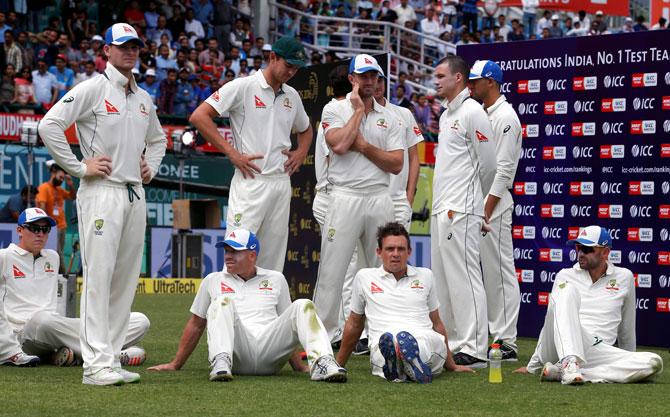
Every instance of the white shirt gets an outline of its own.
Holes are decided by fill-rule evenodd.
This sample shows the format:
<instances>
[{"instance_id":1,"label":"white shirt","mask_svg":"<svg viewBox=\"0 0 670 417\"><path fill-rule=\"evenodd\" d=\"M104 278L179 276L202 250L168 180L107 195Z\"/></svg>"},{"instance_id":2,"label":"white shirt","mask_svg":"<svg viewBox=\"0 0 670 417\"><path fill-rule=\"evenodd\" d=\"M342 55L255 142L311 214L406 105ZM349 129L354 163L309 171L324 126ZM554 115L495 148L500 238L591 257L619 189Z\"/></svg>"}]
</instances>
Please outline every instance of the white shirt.
<instances>
[{"instance_id":1,"label":"white shirt","mask_svg":"<svg viewBox=\"0 0 670 417\"><path fill-rule=\"evenodd\" d=\"M141 184L140 162L143 151L146 149L144 156L153 176L158 172L158 168L164 155L167 141L165 134L156 115L152 100L148 93L138 87L133 76L129 80L112 65L108 64L104 73L77 85L52 107L39 124L39 132L47 148L58 164L72 175L82 178L86 171L86 165L75 157L64 135L64 131L76 122L78 140L83 159L88 159L98 156L109 156L112 161L112 173L105 180L122 184ZM82 183L101 181L96 177L82 179ZM129 95L125 94L125 86L130 82Z\"/></svg>"},{"instance_id":2,"label":"white shirt","mask_svg":"<svg viewBox=\"0 0 670 417\"><path fill-rule=\"evenodd\" d=\"M432 271L425 268L419 268L408 265L407 276L397 280L394 275L385 271L382 267L360 269L354 279L351 302L351 311L356 314L365 315L371 340L377 341L384 332L390 332L394 334L400 330L423 329L432 329L432 323L429 317L429 313L438 309L439 305Z\"/></svg>"},{"instance_id":3,"label":"white shirt","mask_svg":"<svg viewBox=\"0 0 670 417\"><path fill-rule=\"evenodd\" d=\"M86 74L85 72L77 73L75 77L74 85L80 84L82 82L93 78L98 75L100 74L94 71L91 75Z\"/></svg>"},{"instance_id":4,"label":"white shirt","mask_svg":"<svg viewBox=\"0 0 670 417\"><path fill-rule=\"evenodd\" d=\"M447 210L483 216L483 197L490 190L496 171L495 138L487 115L479 103L470 98L467 87L446 105L446 109L440 117L438 143L433 184L433 215Z\"/></svg>"},{"instance_id":5,"label":"white shirt","mask_svg":"<svg viewBox=\"0 0 670 417\"><path fill-rule=\"evenodd\" d=\"M185 20L184 30L187 34L193 31L194 35L189 38L189 43L191 47L194 47L194 42L199 38L205 38L205 32L202 23L196 19L190 20L192 21Z\"/></svg>"},{"instance_id":6,"label":"white shirt","mask_svg":"<svg viewBox=\"0 0 670 417\"><path fill-rule=\"evenodd\" d=\"M50 103L53 95L53 90L56 86L58 82L54 74L47 71L45 74L40 74L38 70L32 71L33 85L35 92L35 97L36 101L43 103Z\"/></svg>"},{"instance_id":7,"label":"white shirt","mask_svg":"<svg viewBox=\"0 0 670 417\"><path fill-rule=\"evenodd\" d=\"M389 185L389 174L381 169L359 152L350 151L342 155L331 153L328 169L328 182L333 185L358 189L370 187ZM385 108L373 100L373 109L361 120L360 131L367 142L385 151L403 150L403 141L401 133L401 127L396 117ZM322 115L322 125L325 135L332 129L343 127L355 113L348 94L344 100L330 102L324 107Z\"/></svg>"},{"instance_id":8,"label":"white shirt","mask_svg":"<svg viewBox=\"0 0 670 417\"><path fill-rule=\"evenodd\" d=\"M290 134L292 130L303 132L309 128L309 119L305 111L299 94L293 87L283 84L277 95L267 82L261 70L250 76L229 81L205 101L219 113L229 112L235 147L242 154L260 154L265 156L253 162L261 168L261 175L285 173L284 164L288 157L280 152L291 148Z\"/></svg>"},{"instance_id":9,"label":"white shirt","mask_svg":"<svg viewBox=\"0 0 670 417\"><path fill-rule=\"evenodd\" d=\"M539 0L522 0L522 9L524 13L527 13L536 14L539 6Z\"/></svg>"},{"instance_id":10,"label":"white shirt","mask_svg":"<svg viewBox=\"0 0 670 417\"><path fill-rule=\"evenodd\" d=\"M330 151L326 142L322 124L320 122L317 132L315 143L315 164L316 184L315 189L317 192L323 189L328 183L327 177L328 165L328 158ZM337 101L335 98L330 101Z\"/></svg>"},{"instance_id":11,"label":"white shirt","mask_svg":"<svg viewBox=\"0 0 670 417\"><path fill-rule=\"evenodd\" d=\"M396 21L398 25L404 26L407 21L416 21L417 17L413 8L409 4L404 8L400 5L393 9L396 13L398 17Z\"/></svg>"},{"instance_id":12,"label":"white shirt","mask_svg":"<svg viewBox=\"0 0 670 417\"><path fill-rule=\"evenodd\" d=\"M513 185L513 181L516 173L522 145L521 127L519 119L511 104L507 102L505 96L501 95L492 106L486 109L495 135L497 168L493 183L488 193L501 198L493 212L492 218L496 218L513 205L513 200L509 190Z\"/></svg>"},{"instance_id":13,"label":"white shirt","mask_svg":"<svg viewBox=\"0 0 670 417\"><path fill-rule=\"evenodd\" d=\"M190 312L199 317L206 319L208 310L211 303L221 296L229 297L232 301L240 320L245 327L253 333L261 329L280 315L291 305L289 289L285 278L281 273L256 267L256 276L246 281L235 275L229 273L225 270L208 274L202 282L191 307Z\"/></svg>"},{"instance_id":14,"label":"white shirt","mask_svg":"<svg viewBox=\"0 0 670 417\"><path fill-rule=\"evenodd\" d=\"M54 250L44 249L40 252L41 256L35 259L31 253L12 243L8 248L0 250L0 296L4 304L4 312L10 325L17 331L21 330L27 321L38 311L50 311L55 312L57 308L57 300L59 257Z\"/></svg>"},{"instance_id":15,"label":"white shirt","mask_svg":"<svg viewBox=\"0 0 670 417\"><path fill-rule=\"evenodd\" d=\"M390 179L389 190L393 200L407 200L407 188L409 176L409 166L408 149L423 141L423 135L412 113L409 109L393 104L386 100L385 108L391 112L397 117L401 124L401 129L404 149L403 156L403 168L399 174L390 174Z\"/></svg>"},{"instance_id":16,"label":"white shirt","mask_svg":"<svg viewBox=\"0 0 670 417\"><path fill-rule=\"evenodd\" d=\"M421 19L420 25L421 31L424 35L436 37L440 37L439 36L441 32L439 22L434 19L429 20L428 18ZM435 46L438 44L434 41L429 39L424 39L424 44L427 46Z\"/></svg>"}]
</instances>

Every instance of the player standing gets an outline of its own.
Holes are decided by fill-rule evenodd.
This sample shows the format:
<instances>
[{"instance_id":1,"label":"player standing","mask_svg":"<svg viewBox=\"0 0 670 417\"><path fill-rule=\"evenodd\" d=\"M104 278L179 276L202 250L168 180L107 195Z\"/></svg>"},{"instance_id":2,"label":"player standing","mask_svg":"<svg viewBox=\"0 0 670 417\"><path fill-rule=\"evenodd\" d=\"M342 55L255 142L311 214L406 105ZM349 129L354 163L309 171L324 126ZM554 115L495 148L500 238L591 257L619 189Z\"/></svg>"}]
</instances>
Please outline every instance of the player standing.
<instances>
[{"instance_id":1,"label":"player standing","mask_svg":"<svg viewBox=\"0 0 670 417\"><path fill-rule=\"evenodd\" d=\"M273 44L268 66L249 77L239 78L227 83L214 93L193 112L190 121L206 140L229 157L236 169L231 183L227 215L227 229L244 228L250 230L256 234L263 247L272 249L263 252L257 263L265 268L282 272L286 255L291 192L290 175L297 171L306 156L312 141L312 129L298 92L286 84L305 63L305 54L302 44L293 37L282 37ZM213 119L225 112L229 113L233 135L233 146L221 136ZM297 132L298 148L292 152L290 136L292 130Z\"/></svg>"},{"instance_id":2,"label":"player standing","mask_svg":"<svg viewBox=\"0 0 670 417\"><path fill-rule=\"evenodd\" d=\"M496 168L494 136L486 113L478 103L470 97L466 84L469 74L469 66L461 57L450 56L443 59L435 69L437 95L441 98L446 109L440 118L440 129L433 186L433 205L431 225L431 258L441 304L440 313L447 326L455 361L459 365L475 367L485 367L488 342L486 299L480 266L479 243L484 214L482 197L487 194L492 184Z\"/></svg>"},{"instance_id":3,"label":"player standing","mask_svg":"<svg viewBox=\"0 0 670 417\"><path fill-rule=\"evenodd\" d=\"M489 331L495 341L501 344L503 360L513 361L517 359L517 326L520 304L520 292L514 264L512 233L512 220L513 200L509 190L512 186L517 167L521 149L521 127L519 119L512 106L500 92L503 76L501 68L494 61L476 61L469 74L471 95L482 102L492 126L496 144L497 168L495 177L484 206L484 219L490 229L483 236L480 242L481 257L484 285L486 293Z\"/></svg>"},{"instance_id":4,"label":"player standing","mask_svg":"<svg viewBox=\"0 0 670 417\"><path fill-rule=\"evenodd\" d=\"M146 221L146 207L142 183L149 183L156 173L165 151L166 140L149 95L138 87L131 72L137 61L140 47L143 43L133 28L125 23L116 23L106 31L104 52L109 62L104 73L79 84L69 92L51 109L40 123L39 132L51 154L59 165L72 175L81 178L77 201L84 284L81 300L81 344L84 367L83 384L112 385L139 381L141 375L121 369L120 352L126 336L131 307L140 273ZM65 138L64 131L76 122L83 161L77 160Z\"/></svg>"}]
</instances>

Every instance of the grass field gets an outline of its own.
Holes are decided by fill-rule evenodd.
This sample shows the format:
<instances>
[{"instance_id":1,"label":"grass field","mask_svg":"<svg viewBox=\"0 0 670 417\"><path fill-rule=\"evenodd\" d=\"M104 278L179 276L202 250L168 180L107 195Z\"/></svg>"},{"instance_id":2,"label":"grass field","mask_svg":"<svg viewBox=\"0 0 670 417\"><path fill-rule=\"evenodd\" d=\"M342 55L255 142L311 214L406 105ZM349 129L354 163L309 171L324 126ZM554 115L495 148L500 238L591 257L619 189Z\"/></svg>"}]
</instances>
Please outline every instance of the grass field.
<instances>
[{"instance_id":1,"label":"grass field","mask_svg":"<svg viewBox=\"0 0 670 417\"><path fill-rule=\"evenodd\" d=\"M670 375L667 371L654 383L623 385L594 384L577 387L563 386L559 383L540 383L536 376L512 374L514 368L526 362L534 346L534 340L520 340L521 360L518 364L504 364L504 384L494 385L488 383L486 370L470 375L442 374L431 384L423 386L415 384L392 384L369 374L369 357L354 357L348 362L349 382L345 384L312 383L306 374L294 374L287 365L279 376L271 377L236 377L231 383L210 383L207 378L209 372L204 338L183 370L175 373L155 373L144 370L149 366L170 360L176 348L193 297L184 295L143 295L136 298L134 310L145 312L152 321L152 329L143 343L149 357L143 366L136 368L142 375L142 383L117 387L89 387L81 384L81 369L44 366L32 369L0 367L0 415L5 416L260 416L403 416L653 416L670 416ZM655 350L662 356L667 367L670 360L667 350Z\"/></svg>"}]
</instances>

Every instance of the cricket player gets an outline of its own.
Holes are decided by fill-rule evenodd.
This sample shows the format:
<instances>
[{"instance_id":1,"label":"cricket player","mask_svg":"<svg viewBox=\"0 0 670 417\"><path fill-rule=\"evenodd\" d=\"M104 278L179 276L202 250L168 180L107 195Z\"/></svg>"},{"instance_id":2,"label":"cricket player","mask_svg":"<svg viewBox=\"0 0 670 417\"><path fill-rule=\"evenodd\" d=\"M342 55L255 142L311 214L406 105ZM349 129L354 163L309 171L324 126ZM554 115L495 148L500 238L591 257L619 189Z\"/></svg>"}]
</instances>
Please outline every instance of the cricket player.
<instances>
[{"instance_id":1,"label":"cricket player","mask_svg":"<svg viewBox=\"0 0 670 417\"><path fill-rule=\"evenodd\" d=\"M499 91L504 78L500 67L495 61L476 61L469 74L471 96L482 102L490 121L495 139L497 167L495 177L484 204L484 220L488 227L488 231L483 233L480 242L480 251L484 285L487 301L488 327L494 341L500 344L504 361L517 361L516 335L520 303L520 291L515 269L513 253L512 224L513 199L509 190L513 185L522 144L520 121L512 106Z\"/></svg>"},{"instance_id":2,"label":"cricket player","mask_svg":"<svg viewBox=\"0 0 670 417\"><path fill-rule=\"evenodd\" d=\"M383 377L390 381L410 381L427 384L444 369L459 372L473 372L470 368L455 364L448 346L447 334L438 311L439 302L436 294L434 277L430 269L408 266L407 261L411 253L409 234L402 223L392 222L380 227L377 233L378 247L376 251L383 265L377 268L365 268L358 271L354 280L351 312L346 324L341 347L337 357L338 363L346 363L364 328L366 317L372 346L370 360L373 375Z\"/></svg>"},{"instance_id":3,"label":"cricket player","mask_svg":"<svg viewBox=\"0 0 670 417\"><path fill-rule=\"evenodd\" d=\"M389 192L389 173L399 174L403 163L403 143L401 128L394 115L375 101L373 96L378 77L385 75L376 60L371 55L361 54L352 59L349 69L349 80L353 87L352 91L344 100L328 103L324 108L321 122L330 152L327 179L332 189L322 234L321 257L314 297L314 302L332 341L336 341L341 331L338 320L346 271L355 248L358 244L358 257L363 266L370 267L377 264L375 252L375 235L377 227L393 219L393 205Z\"/></svg>"},{"instance_id":4,"label":"cricket player","mask_svg":"<svg viewBox=\"0 0 670 417\"><path fill-rule=\"evenodd\" d=\"M104 73L77 85L49 111L39 125L39 132L55 162L71 175L82 178L76 199L84 281L81 303L81 345L84 372L83 384L106 385L138 382L141 375L121 369L120 352L126 339L131 307L140 273L146 221L146 205L142 184L149 183L157 172L166 149L166 138L155 112L150 95L138 87L131 72L136 63L142 42L133 28L125 23L116 23L106 31L104 52L109 60ZM64 131L75 122L83 160L77 160L65 138Z\"/></svg>"},{"instance_id":5,"label":"cricket player","mask_svg":"<svg viewBox=\"0 0 670 417\"><path fill-rule=\"evenodd\" d=\"M264 252L259 261L259 265L272 270L283 271L286 254L291 193L290 175L297 171L306 156L311 144L313 132L298 92L286 84L305 63L306 58L302 44L293 37L282 37L273 44L268 67L248 77L239 78L227 83L212 95L193 112L190 121L207 141L229 157L236 169L231 184L227 215L227 229L245 228L256 233L262 245L274 250ZM229 144L221 135L212 119L219 116L228 111L233 133L233 144ZM291 131L297 132L297 149L291 150Z\"/></svg>"},{"instance_id":6,"label":"cricket player","mask_svg":"<svg viewBox=\"0 0 670 417\"><path fill-rule=\"evenodd\" d=\"M578 238L567 242L575 245L579 261L571 268L562 269L556 276L550 297L546 317L535 351L526 367L519 368L515 372L534 374L541 370L541 380L561 382L569 386L586 382L631 383L650 379L663 371L663 362L658 354L647 352L636 352L636 336L635 325L636 303L634 277L630 270L614 266L608 260L611 248L612 238L607 230L598 226L588 226L581 231ZM618 347L613 346L616 341Z\"/></svg>"},{"instance_id":7,"label":"cricket player","mask_svg":"<svg viewBox=\"0 0 670 417\"><path fill-rule=\"evenodd\" d=\"M215 245L225 249L225 270L208 275L203 281L191 307L191 317L184 329L176 355L171 362L148 368L159 371L172 371L181 369L195 348L203 332L207 330L209 358L212 369L209 376L210 381L230 381L234 374L251 375L268 375L277 374L289 359L293 369L299 372L310 372L312 381L346 382L347 371L335 362L327 334L311 301L303 299L291 303L288 285L282 273L261 268L256 265L260 244L253 233L244 229L228 231L225 240ZM300 345L306 350L308 367L302 363L301 356L296 350Z\"/></svg>"},{"instance_id":8,"label":"cricket player","mask_svg":"<svg viewBox=\"0 0 670 417\"><path fill-rule=\"evenodd\" d=\"M437 95L441 98L446 109L439 119L440 128L433 185L433 201L431 225L431 257L441 306L440 313L446 323L456 364L478 368L487 366L488 326L486 306L486 296L482 280L479 245L484 217L483 196L488 194L496 172L495 139L486 112L470 95L466 85L469 75L469 65L459 56L448 56L441 61L434 70Z\"/></svg>"},{"instance_id":9,"label":"cricket player","mask_svg":"<svg viewBox=\"0 0 670 417\"><path fill-rule=\"evenodd\" d=\"M8 248L0 250L0 270L3 278L0 282L0 295L4 300L4 309L3 314L20 343L24 352L40 356L49 356L51 364L59 366L70 366L80 362L81 358L80 337L80 319L64 317L57 313L58 271L59 257L55 251L44 248L52 227L58 224L40 208L28 208L19 215L17 230L19 237L18 244L11 243ZM133 312L130 316L127 335L120 355L122 365L140 365L146 356L143 349L133 346L143 338L151 325L145 314ZM8 336L3 333L0 338Z\"/></svg>"}]
</instances>

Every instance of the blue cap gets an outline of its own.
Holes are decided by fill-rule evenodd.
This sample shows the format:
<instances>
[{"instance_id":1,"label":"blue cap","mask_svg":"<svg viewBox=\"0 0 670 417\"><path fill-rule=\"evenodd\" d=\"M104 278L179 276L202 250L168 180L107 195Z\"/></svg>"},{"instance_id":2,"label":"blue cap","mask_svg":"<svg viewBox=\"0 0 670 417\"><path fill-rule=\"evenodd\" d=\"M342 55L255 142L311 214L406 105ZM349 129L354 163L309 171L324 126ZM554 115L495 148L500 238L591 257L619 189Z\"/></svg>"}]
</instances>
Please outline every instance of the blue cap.
<instances>
[{"instance_id":1,"label":"blue cap","mask_svg":"<svg viewBox=\"0 0 670 417\"><path fill-rule=\"evenodd\" d=\"M472 80L483 78L487 78L491 79L495 81L499 84L502 84L503 80L503 75L502 70L498 64L492 61L488 60L477 60L470 70L469 79Z\"/></svg>"},{"instance_id":2,"label":"blue cap","mask_svg":"<svg viewBox=\"0 0 670 417\"><path fill-rule=\"evenodd\" d=\"M594 246L605 247L612 247L612 239L608 230L599 226L594 225L583 228L576 239L570 240L566 243L571 244L579 244L585 246L596 247Z\"/></svg>"},{"instance_id":3,"label":"blue cap","mask_svg":"<svg viewBox=\"0 0 670 417\"><path fill-rule=\"evenodd\" d=\"M216 243L215 247L219 248L224 246L228 246L238 251L245 250L253 250L258 254L260 249L260 245L258 240L254 233L244 229L235 229L227 233L225 239Z\"/></svg>"},{"instance_id":4,"label":"blue cap","mask_svg":"<svg viewBox=\"0 0 670 417\"><path fill-rule=\"evenodd\" d=\"M132 41L136 41L139 45L144 46L144 42L140 39L137 33L134 28L130 25L126 23L116 23L107 29L105 36L105 43L108 45L121 45L127 42Z\"/></svg>"},{"instance_id":5,"label":"blue cap","mask_svg":"<svg viewBox=\"0 0 670 417\"><path fill-rule=\"evenodd\" d=\"M383 77L385 76L384 72L380 66L375 58L370 55L366 54L360 54L351 59L349 69L349 73L363 74L363 73L371 71L376 71L379 75Z\"/></svg>"},{"instance_id":6,"label":"blue cap","mask_svg":"<svg viewBox=\"0 0 670 417\"><path fill-rule=\"evenodd\" d=\"M40 208L32 207L24 210L19 216L17 225L22 226L27 223L31 223L42 219L46 219L48 221L49 225L53 227L56 226L56 221L46 214L47 213Z\"/></svg>"}]
</instances>

